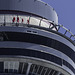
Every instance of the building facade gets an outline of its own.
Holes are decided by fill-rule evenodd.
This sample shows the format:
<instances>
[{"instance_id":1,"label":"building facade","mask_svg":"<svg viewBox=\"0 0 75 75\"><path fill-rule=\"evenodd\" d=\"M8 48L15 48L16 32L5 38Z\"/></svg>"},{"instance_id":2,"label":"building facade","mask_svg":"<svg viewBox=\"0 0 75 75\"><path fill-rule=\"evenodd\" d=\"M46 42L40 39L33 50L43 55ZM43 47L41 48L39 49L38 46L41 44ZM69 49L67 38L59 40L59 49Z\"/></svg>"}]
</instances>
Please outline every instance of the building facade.
<instances>
[{"instance_id":1,"label":"building facade","mask_svg":"<svg viewBox=\"0 0 75 75\"><path fill-rule=\"evenodd\" d=\"M75 45L74 41L73 41L75 37L74 36L70 31L63 26L58 24L58 18L57 14L53 8L47 4L39 0L0 0L0 75L75 75ZM64 33L60 32L61 28L62 29L65 31ZM69 37L65 34L70 33L70 37Z\"/></svg>"}]
</instances>

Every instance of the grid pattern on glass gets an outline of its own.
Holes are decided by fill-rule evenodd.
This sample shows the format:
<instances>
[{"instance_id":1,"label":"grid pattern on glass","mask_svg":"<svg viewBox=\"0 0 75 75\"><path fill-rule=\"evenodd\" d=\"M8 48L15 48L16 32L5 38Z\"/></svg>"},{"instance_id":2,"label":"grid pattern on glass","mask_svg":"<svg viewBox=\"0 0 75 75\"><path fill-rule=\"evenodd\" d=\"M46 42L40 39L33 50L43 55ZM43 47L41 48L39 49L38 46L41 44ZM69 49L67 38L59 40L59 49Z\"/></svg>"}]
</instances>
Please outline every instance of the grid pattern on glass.
<instances>
[{"instance_id":1,"label":"grid pattern on glass","mask_svg":"<svg viewBox=\"0 0 75 75\"><path fill-rule=\"evenodd\" d=\"M56 70L53 69L51 68L40 65L37 65L37 64L31 64L31 66L30 67L28 67L28 63L25 63L25 62L18 62L18 61L4 61L4 62L0 62L0 73L24 74L24 75L27 74L27 75L56 75L60 73L60 75L64 75L62 73ZM64 65L68 65L68 62L66 63L66 61L63 63ZM28 74L27 74L27 71L28 71ZM70 67L70 64L69 64ZM29 71L28 71L29 68ZM65 63L66 63L66 64ZM75 71L75 70L74 70Z\"/></svg>"},{"instance_id":2,"label":"grid pattern on glass","mask_svg":"<svg viewBox=\"0 0 75 75\"><path fill-rule=\"evenodd\" d=\"M19 62L9 61L5 61L4 64L4 69L7 74L8 72L11 73L17 72L19 67Z\"/></svg>"},{"instance_id":3,"label":"grid pattern on glass","mask_svg":"<svg viewBox=\"0 0 75 75\"><path fill-rule=\"evenodd\" d=\"M15 73L22 74L26 74L27 69L28 65L27 63L15 61L4 61L4 72L7 73Z\"/></svg>"},{"instance_id":4,"label":"grid pattern on glass","mask_svg":"<svg viewBox=\"0 0 75 75\"><path fill-rule=\"evenodd\" d=\"M29 64L21 62L20 61L19 66L18 72L21 74L26 74L27 69L28 65Z\"/></svg>"}]
</instances>

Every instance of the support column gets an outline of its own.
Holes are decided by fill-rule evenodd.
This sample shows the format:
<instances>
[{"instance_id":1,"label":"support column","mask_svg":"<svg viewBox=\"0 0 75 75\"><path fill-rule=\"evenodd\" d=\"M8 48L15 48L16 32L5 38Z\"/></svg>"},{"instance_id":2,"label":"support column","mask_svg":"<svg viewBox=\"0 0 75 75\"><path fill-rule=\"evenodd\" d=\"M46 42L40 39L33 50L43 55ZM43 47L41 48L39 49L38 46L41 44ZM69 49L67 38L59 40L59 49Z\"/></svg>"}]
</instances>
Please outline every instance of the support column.
<instances>
[{"instance_id":1,"label":"support column","mask_svg":"<svg viewBox=\"0 0 75 75\"><path fill-rule=\"evenodd\" d=\"M30 70L30 68L32 64L33 63L28 63L28 65L26 75L28 75Z\"/></svg>"}]
</instances>

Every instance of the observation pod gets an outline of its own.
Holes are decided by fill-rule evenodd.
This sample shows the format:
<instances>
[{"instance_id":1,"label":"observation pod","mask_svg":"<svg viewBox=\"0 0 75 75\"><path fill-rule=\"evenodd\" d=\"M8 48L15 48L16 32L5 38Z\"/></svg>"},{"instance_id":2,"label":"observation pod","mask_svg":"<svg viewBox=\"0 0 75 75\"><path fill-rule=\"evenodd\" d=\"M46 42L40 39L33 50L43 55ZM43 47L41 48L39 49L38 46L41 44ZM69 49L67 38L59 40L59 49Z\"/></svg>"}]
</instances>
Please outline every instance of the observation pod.
<instances>
[{"instance_id":1,"label":"observation pod","mask_svg":"<svg viewBox=\"0 0 75 75\"><path fill-rule=\"evenodd\" d=\"M70 30L69 30L62 25L59 25L58 22L58 18L57 14L53 8L47 4L39 0L0 0L0 75L75 75L75 43L74 41L75 37ZM64 33L61 32L61 29L63 29ZM68 32L70 35L71 36L67 36Z\"/></svg>"}]
</instances>

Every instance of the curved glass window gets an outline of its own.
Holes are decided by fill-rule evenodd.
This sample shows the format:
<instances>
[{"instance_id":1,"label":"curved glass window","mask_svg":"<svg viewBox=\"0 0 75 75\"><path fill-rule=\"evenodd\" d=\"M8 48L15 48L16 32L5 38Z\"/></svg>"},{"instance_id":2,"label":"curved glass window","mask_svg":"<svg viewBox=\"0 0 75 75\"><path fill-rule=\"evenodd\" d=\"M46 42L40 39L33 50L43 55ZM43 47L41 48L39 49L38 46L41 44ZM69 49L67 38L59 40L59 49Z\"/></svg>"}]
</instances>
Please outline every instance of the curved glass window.
<instances>
[{"instance_id":1,"label":"curved glass window","mask_svg":"<svg viewBox=\"0 0 75 75\"><path fill-rule=\"evenodd\" d=\"M72 70L75 74L75 69L71 66L73 65L70 65L67 61L63 60L63 64L69 68L70 70L71 68L71 72Z\"/></svg>"},{"instance_id":2,"label":"curved glass window","mask_svg":"<svg viewBox=\"0 0 75 75\"><path fill-rule=\"evenodd\" d=\"M29 75L54 75L52 74L56 75L57 73L57 71L50 68L46 67L40 65L32 64L30 68L30 70Z\"/></svg>"},{"instance_id":3,"label":"curved glass window","mask_svg":"<svg viewBox=\"0 0 75 75\"><path fill-rule=\"evenodd\" d=\"M47 28L49 28L50 24L47 20L43 19L41 22L41 26Z\"/></svg>"},{"instance_id":4,"label":"curved glass window","mask_svg":"<svg viewBox=\"0 0 75 75\"><path fill-rule=\"evenodd\" d=\"M34 25L37 26L35 25L42 27L48 28L53 27L52 26L48 20L40 18L40 17L31 16L27 15L19 15L11 14L13 15L9 14L2 15L4 14L0 15L0 25L3 26L15 26L22 27L26 26L22 24ZM56 30L55 26L54 28L52 28L52 30Z\"/></svg>"},{"instance_id":5,"label":"curved glass window","mask_svg":"<svg viewBox=\"0 0 75 75\"><path fill-rule=\"evenodd\" d=\"M56 40L46 37L38 35L30 34L31 33L26 33L12 32L5 32L3 33L4 39L4 41L12 41L25 42L38 44L50 47L55 49L61 52L62 52L68 56L75 62L75 57L74 59L75 53L71 48L64 44ZM5 34L6 34L6 35L5 36Z\"/></svg>"},{"instance_id":6,"label":"curved glass window","mask_svg":"<svg viewBox=\"0 0 75 75\"><path fill-rule=\"evenodd\" d=\"M39 18L31 17L30 18L30 23L28 24L35 25L39 26L40 20Z\"/></svg>"},{"instance_id":7,"label":"curved glass window","mask_svg":"<svg viewBox=\"0 0 75 75\"><path fill-rule=\"evenodd\" d=\"M4 61L4 72L7 73L15 73L22 74L26 74L27 69L28 65L27 63L15 61Z\"/></svg>"},{"instance_id":8,"label":"curved glass window","mask_svg":"<svg viewBox=\"0 0 75 75\"><path fill-rule=\"evenodd\" d=\"M62 59L56 56L46 53L38 51L26 49L12 48L0 48L1 52L0 51L0 55L13 55L26 56L38 58L47 60L55 63L60 65L61 67L62 65ZM7 66L4 68L9 68L10 69L14 67L15 69L19 67L18 66L18 64L16 68L13 66L15 65L10 64L10 61L9 63L5 62L5 64L7 64L11 66L12 67Z\"/></svg>"},{"instance_id":9,"label":"curved glass window","mask_svg":"<svg viewBox=\"0 0 75 75\"><path fill-rule=\"evenodd\" d=\"M39 58L42 60L43 59L53 62L61 66L62 66L62 64L69 68L70 69L75 73L75 70L73 66L66 61L58 57L51 54L46 53L38 51L26 49L12 48L0 48L0 51L1 49L0 55L13 55L26 56L32 57ZM2 72L9 73L14 73L25 74L27 70L28 64L29 63L25 63L16 61L4 61L4 63L2 62L0 62L0 73L4 73ZM34 67L32 64L30 71L31 72L32 72ZM36 66L34 71L36 74L36 71L38 67ZM41 73L39 71L42 71L40 70L39 69L38 74ZM42 68L42 67L41 66L41 68Z\"/></svg>"},{"instance_id":10,"label":"curved glass window","mask_svg":"<svg viewBox=\"0 0 75 75\"><path fill-rule=\"evenodd\" d=\"M20 15L18 16L19 18L19 23L26 24L28 24L28 19L29 21L30 16L24 16Z\"/></svg>"},{"instance_id":11,"label":"curved glass window","mask_svg":"<svg viewBox=\"0 0 75 75\"><path fill-rule=\"evenodd\" d=\"M2 62L0 62L0 73L3 73L4 67L4 63Z\"/></svg>"},{"instance_id":12,"label":"curved glass window","mask_svg":"<svg viewBox=\"0 0 75 75\"><path fill-rule=\"evenodd\" d=\"M17 16L15 15L7 15L3 16L5 17L5 22L8 23L12 23L13 19L14 16L15 18L14 24L15 22L16 24L16 20Z\"/></svg>"},{"instance_id":13,"label":"curved glass window","mask_svg":"<svg viewBox=\"0 0 75 75\"><path fill-rule=\"evenodd\" d=\"M19 62L15 61L17 62L13 61L5 61L4 64L4 69L6 73L11 73L16 72L17 74L19 66Z\"/></svg>"}]
</instances>

